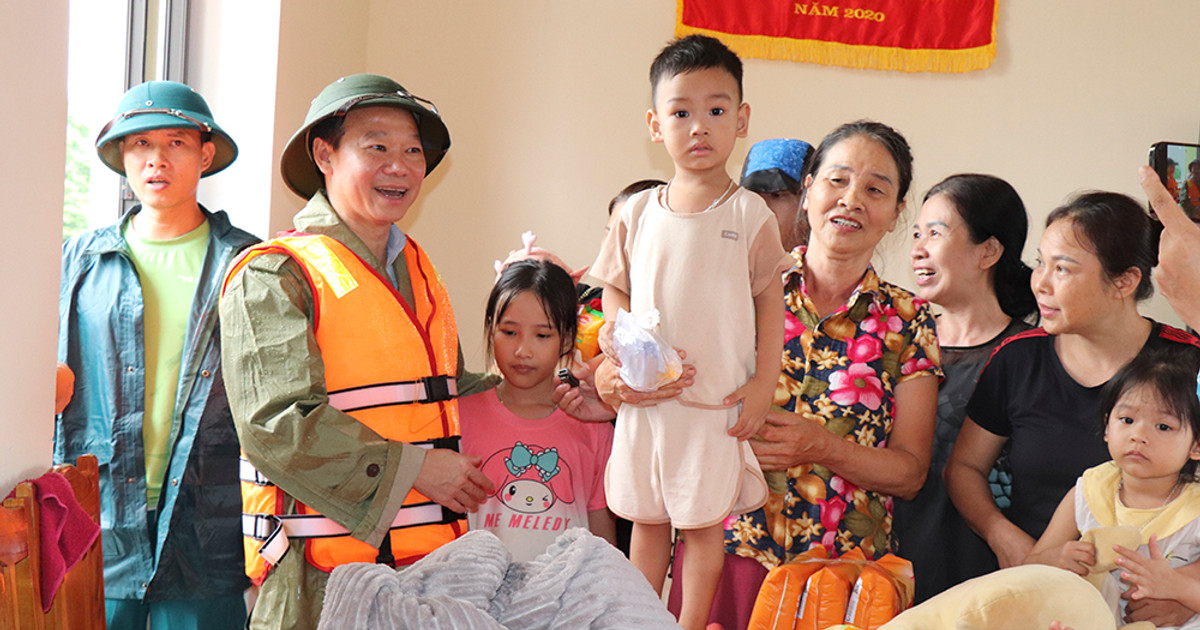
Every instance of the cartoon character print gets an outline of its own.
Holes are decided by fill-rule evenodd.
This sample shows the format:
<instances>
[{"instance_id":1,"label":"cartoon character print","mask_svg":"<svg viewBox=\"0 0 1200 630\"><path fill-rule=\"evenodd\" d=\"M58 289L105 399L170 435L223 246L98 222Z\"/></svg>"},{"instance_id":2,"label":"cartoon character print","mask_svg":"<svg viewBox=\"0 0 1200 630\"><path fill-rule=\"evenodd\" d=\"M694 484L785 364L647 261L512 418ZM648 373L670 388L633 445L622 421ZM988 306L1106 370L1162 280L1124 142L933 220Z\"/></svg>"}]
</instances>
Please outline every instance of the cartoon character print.
<instances>
[{"instance_id":1,"label":"cartoon character print","mask_svg":"<svg viewBox=\"0 0 1200 630\"><path fill-rule=\"evenodd\" d=\"M571 503L575 500L570 466L560 458L556 448L549 448L517 442L511 449L503 449L491 455L484 463L482 470L495 484L497 490L490 496L497 496L504 505L516 512L534 514L545 512L558 502Z\"/></svg>"}]
</instances>

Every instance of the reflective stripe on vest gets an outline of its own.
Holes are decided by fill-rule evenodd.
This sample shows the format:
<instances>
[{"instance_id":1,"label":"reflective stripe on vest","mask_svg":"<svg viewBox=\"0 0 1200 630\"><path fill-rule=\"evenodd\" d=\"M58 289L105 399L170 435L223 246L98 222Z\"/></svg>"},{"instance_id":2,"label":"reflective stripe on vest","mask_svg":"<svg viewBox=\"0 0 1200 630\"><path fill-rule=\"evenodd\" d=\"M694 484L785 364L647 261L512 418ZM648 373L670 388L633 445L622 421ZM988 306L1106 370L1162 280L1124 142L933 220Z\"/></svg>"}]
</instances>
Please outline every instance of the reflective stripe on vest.
<instances>
[{"instance_id":1,"label":"reflective stripe on vest","mask_svg":"<svg viewBox=\"0 0 1200 630\"><path fill-rule=\"evenodd\" d=\"M456 379L452 377L431 377L431 378L400 383L390 383L352 388L328 393L329 404L347 413L360 410L390 405L432 402L447 400L457 397L458 392Z\"/></svg>"},{"instance_id":2,"label":"reflective stripe on vest","mask_svg":"<svg viewBox=\"0 0 1200 630\"><path fill-rule=\"evenodd\" d=\"M263 542L257 551L271 566L276 566L290 548L289 540L293 538L308 539L342 537L349 535L349 531L329 518L319 515L268 515L242 514L242 535ZM422 505L405 506L399 510L390 527L394 530L454 522L459 517L439 504L430 502Z\"/></svg>"},{"instance_id":3,"label":"reflective stripe on vest","mask_svg":"<svg viewBox=\"0 0 1200 630\"><path fill-rule=\"evenodd\" d=\"M262 541L256 552L272 566L277 565L289 548L289 538L323 538L348 535L348 530L327 517L318 514L306 515L242 514L242 530L244 537ZM388 529L393 530L425 525L450 524L463 517L433 501L422 504L406 505L400 509ZM241 481L259 486L275 485L257 470L243 455L239 460L239 476ZM446 448L459 451L459 437L453 436L431 441L410 443L411 445L426 449L435 448Z\"/></svg>"},{"instance_id":4,"label":"reflective stripe on vest","mask_svg":"<svg viewBox=\"0 0 1200 630\"><path fill-rule=\"evenodd\" d=\"M277 565L290 548L289 540L293 538L326 538L350 535L349 530L321 514L301 515L282 515L242 513L242 532L244 537L262 542L255 552L271 566ZM400 509L388 529L395 530L419 526L452 524L464 517L431 501L423 504L407 504ZM239 476L241 481L259 486L275 486L272 482L259 472L243 455L239 460ZM459 451L458 436L430 441L410 443L411 445L426 449L435 448L446 448Z\"/></svg>"},{"instance_id":5,"label":"reflective stripe on vest","mask_svg":"<svg viewBox=\"0 0 1200 630\"><path fill-rule=\"evenodd\" d=\"M276 253L290 256L299 263L309 282L314 300L314 333L321 351L330 406L341 409L386 439L414 443L458 435L457 385L452 376L457 370L457 334L448 295L426 254L409 238L403 251L414 293L411 305L399 295L389 281L335 239L318 235L291 235L251 248L232 266L226 284L257 255ZM259 484L262 476L255 471L242 482L244 514L255 523L250 533L261 533L263 519L281 524L268 534L270 549L259 536L245 536L247 574L259 583L280 556L271 551L299 527L287 523L329 520L297 500L298 519L282 514L284 494L273 486ZM411 563L465 531L465 523L411 525L427 511L405 512L411 508L429 505L431 500L412 490L405 500L403 530L391 533L391 547L397 564ZM306 540L306 559L325 572L347 562L374 562L378 550L342 532ZM444 522L439 505L436 523Z\"/></svg>"}]
</instances>

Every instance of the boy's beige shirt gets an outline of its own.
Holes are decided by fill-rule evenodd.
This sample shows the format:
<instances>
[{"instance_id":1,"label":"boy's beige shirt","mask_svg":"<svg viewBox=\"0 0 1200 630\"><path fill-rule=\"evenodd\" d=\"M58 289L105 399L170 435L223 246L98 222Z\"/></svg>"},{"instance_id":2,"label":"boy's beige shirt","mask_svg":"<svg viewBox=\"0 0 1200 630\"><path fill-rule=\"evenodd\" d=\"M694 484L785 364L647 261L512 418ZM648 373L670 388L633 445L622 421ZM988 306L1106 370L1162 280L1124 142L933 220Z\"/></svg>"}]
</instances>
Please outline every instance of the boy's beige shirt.
<instances>
[{"instance_id":1,"label":"boy's beige shirt","mask_svg":"<svg viewBox=\"0 0 1200 630\"><path fill-rule=\"evenodd\" d=\"M660 313L660 333L670 344L687 351L687 362L697 366L696 383L685 391L683 400L704 405L717 405L755 373L756 327L754 298L772 282L781 283L781 273L791 267L792 260L783 250L775 217L759 196L740 188L723 203L702 213L674 213L661 204L661 186L635 195L622 207L589 274L630 296L630 309L637 314L656 307Z\"/></svg>"}]
</instances>

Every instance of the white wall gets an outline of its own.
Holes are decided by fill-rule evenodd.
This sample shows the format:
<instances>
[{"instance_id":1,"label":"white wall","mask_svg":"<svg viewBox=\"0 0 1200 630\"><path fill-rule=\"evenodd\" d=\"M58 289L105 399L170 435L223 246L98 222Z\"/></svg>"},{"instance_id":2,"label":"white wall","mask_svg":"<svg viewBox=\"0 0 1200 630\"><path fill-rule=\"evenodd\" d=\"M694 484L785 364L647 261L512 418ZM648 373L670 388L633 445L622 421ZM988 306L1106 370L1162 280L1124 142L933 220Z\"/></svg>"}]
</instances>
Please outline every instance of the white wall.
<instances>
[{"instance_id":1,"label":"white wall","mask_svg":"<svg viewBox=\"0 0 1200 630\"><path fill-rule=\"evenodd\" d=\"M226 209L234 224L263 238L272 233L269 228L272 182L277 162L273 152L276 70L278 64L280 0L257 0L253 3L228 0L210 0L192 4L190 17L188 83L205 97L217 123L232 137L239 147L239 157L228 169L201 181L197 198L210 210Z\"/></svg>"},{"instance_id":2,"label":"white wall","mask_svg":"<svg viewBox=\"0 0 1200 630\"><path fill-rule=\"evenodd\" d=\"M670 1L620 0L586 3L531 0L505 3L372 2L368 63L373 71L391 76L415 93L436 102L451 133L453 148L422 189L422 196L401 225L428 250L451 291L464 352L470 367L483 368L481 333L484 305L494 277L492 262L521 246L521 232L532 229L539 236L538 244L558 252L572 266L590 265L602 237L608 200L626 184L645 177L667 177L671 164L662 147L648 143L643 116L649 103L648 68L655 53L672 36L676 5Z\"/></svg>"},{"instance_id":3,"label":"white wall","mask_svg":"<svg viewBox=\"0 0 1200 630\"><path fill-rule=\"evenodd\" d=\"M5 196L0 212L6 235L0 254L0 283L7 287L5 303L0 309L0 400L4 400L0 426L0 496L5 495L18 481L43 474L51 462L54 418L54 359L56 354L57 302L60 269L66 133L67 3L5 1L0 3L0 78L0 134L7 150L0 153L0 184Z\"/></svg>"},{"instance_id":4,"label":"white wall","mask_svg":"<svg viewBox=\"0 0 1200 630\"><path fill-rule=\"evenodd\" d=\"M294 131L301 126L311 100L325 85L343 75L364 71L368 1L276 0L248 3L237 0L209 0L191 5L189 83L204 94L219 123L239 143L240 157L227 171L202 181L198 198L210 209L224 208L236 225L265 239L291 227L291 217L304 205L302 200L285 187L279 174L279 156Z\"/></svg>"},{"instance_id":5,"label":"white wall","mask_svg":"<svg viewBox=\"0 0 1200 630\"><path fill-rule=\"evenodd\" d=\"M647 72L654 55L674 35L674 1L619 0L585 3L533 0L499 3L375 0L371 5L367 68L392 76L416 93L438 102L454 142L445 163L433 174L412 214L402 224L429 250L451 289L465 350L477 368L483 304L492 279L491 262L520 245L519 234L529 228L573 265L587 265L598 251L608 198L633 179L670 176L670 163L661 147L648 142L644 121L649 98ZM1200 22L1200 6L1193 0L1100 4L1087 0L1005 0L999 4L998 56L991 69L965 74L913 74L859 70L768 60L746 60L745 95L752 108L750 135L729 161L734 177L751 142L787 135L815 142L840 123L865 116L892 124L908 137L917 159L912 205L933 183L954 172L983 171L1009 179L1024 197L1034 225L1024 257L1031 263L1045 215L1074 191L1098 187L1140 196L1135 172L1153 141L1195 142L1200 124L1200 80L1187 78ZM885 276L909 286L907 230L899 231L886 244ZM1142 309L1155 318L1179 322L1161 298Z\"/></svg>"},{"instance_id":6,"label":"white wall","mask_svg":"<svg viewBox=\"0 0 1200 630\"><path fill-rule=\"evenodd\" d=\"M311 101L323 87L342 76L365 71L368 0L340 0L336 2L321 0L288 0L283 3L280 17L279 62L277 73L275 121L274 170L272 176L272 196L271 223L272 233L292 228L291 218L305 203L287 188L279 174L278 159L291 135L302 125Z\"/></svg>"}]
</instances>

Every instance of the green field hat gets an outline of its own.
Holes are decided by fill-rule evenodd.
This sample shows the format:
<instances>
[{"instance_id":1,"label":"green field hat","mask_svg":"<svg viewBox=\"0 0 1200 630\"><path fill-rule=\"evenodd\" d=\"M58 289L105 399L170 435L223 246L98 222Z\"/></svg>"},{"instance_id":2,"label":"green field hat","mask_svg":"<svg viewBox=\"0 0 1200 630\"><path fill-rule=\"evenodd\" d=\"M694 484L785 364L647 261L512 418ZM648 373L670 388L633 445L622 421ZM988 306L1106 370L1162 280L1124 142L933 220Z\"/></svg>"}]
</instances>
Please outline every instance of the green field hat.
<instances>
[{"instance_id":1,"label":"green field hat","mask_svg":"<svg viewBox=\"0 0 1200 630\"><path fill-rule=\"evenodd\" d=\"M408 110L414 114L426 159L426 175L440 163L450 145L449 133L432 102L412 94L399 84L386 77L369 74L358 74L340 78L324 88L312 102L302 127L292 136L284 150L281 161L281 172L286 184L295 192L306 199L311 198L324 184L323 176L312 159L310 132L315 125L333 116L345 116L351 109L361 106L392 106Z\"/></svg>"},{"instance_id":2,"label":"green field hat","mask_svg":"<svg viewBox=\"0 0 1200 630\"><path fill-rule=\"evenodd\" d=\"M132 133L161 129L195 129L210 134L216 149L212 164L202 173L202 177L216 173L228 167L237 157L238 149L231 137L215 123L205 99L189 86L173 81L150 81L135 86L126 92L117 109L117 114L100 132L96 141L96 148L103 163L121 176L125 175L119 140Z\"/></svg>"}]
</instances>

